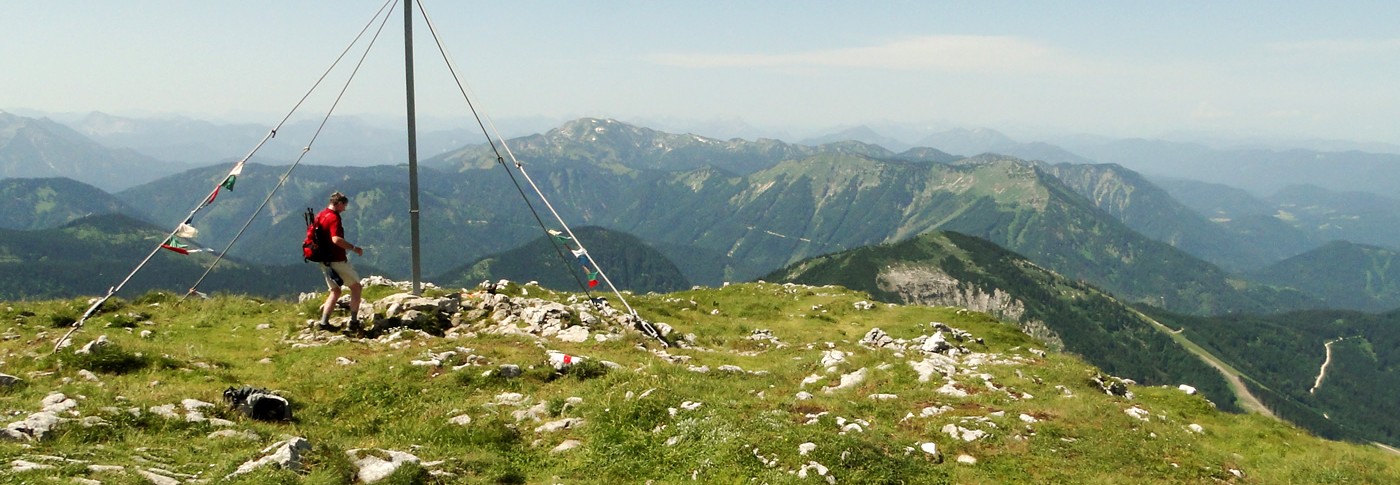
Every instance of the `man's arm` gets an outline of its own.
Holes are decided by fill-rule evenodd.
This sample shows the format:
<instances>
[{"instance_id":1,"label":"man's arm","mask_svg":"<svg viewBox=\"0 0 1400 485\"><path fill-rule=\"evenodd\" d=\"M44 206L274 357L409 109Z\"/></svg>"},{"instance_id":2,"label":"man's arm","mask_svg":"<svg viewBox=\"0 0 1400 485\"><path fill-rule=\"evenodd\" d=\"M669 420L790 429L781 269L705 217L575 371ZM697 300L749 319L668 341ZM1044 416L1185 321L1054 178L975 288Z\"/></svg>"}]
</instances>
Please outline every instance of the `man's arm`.
<instances>
[{"instance_id":1,"label":"man's arm","mask_svg":"<svg viewBox=\"0 0 1400 485\"><path fill-rule=\"evenodd\" d=\"M331 240L333 244L353 252L362 256L363 252L363 249L348 242L347 240L340 236L333 236Z\"/></svg>"}]
</instances>

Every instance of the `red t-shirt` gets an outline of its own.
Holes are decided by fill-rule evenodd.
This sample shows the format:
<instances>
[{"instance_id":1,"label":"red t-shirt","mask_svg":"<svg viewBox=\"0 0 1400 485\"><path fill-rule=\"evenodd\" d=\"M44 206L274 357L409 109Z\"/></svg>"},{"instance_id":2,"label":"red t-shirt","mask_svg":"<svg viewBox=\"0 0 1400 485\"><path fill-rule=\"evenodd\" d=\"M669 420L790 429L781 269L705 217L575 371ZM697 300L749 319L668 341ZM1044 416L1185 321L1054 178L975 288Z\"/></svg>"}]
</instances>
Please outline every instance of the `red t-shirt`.
<instances>
[{"instance_id":1,"label":"red t-shirt","mask_svg":"<svg viewBox=\"0 0 1400 485\"><path fill-rule=\"evenodd\" d=\"M327 229L329 241L333 241L333 238L338 236L344 239L345 237L341 219L335 211L327 207L317 215L316 220L317 226ZM339 262L348 261L346 249L341 247L333 242L330 242L328 262Z\"/></svg>"}]
</instances>

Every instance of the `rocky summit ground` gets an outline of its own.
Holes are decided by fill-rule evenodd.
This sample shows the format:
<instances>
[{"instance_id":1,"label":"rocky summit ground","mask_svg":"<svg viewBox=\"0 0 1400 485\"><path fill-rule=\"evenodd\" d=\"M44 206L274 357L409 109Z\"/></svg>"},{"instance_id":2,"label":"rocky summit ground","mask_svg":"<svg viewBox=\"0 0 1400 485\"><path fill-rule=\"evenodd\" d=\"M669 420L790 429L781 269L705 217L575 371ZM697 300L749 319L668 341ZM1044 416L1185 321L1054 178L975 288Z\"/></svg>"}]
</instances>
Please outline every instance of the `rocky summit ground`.
<instances>
[{"instance_id":1,"label":"rocky summit ground","mask_svg":"<svg viewBox=\"0 0 1400 485\"><path fill-rule=\"evenodd\" d=\"M1400 458L1374 447L1321 440L1268 417L1222 413L1188 386L1147 387L1103 374L1075 357L1050 351L1015 327L968 309L878 304L845 288L755 283L658 295L577 295L506 282L467 289L428 288L421 297L405 293L403 284L370 278L359 328L349 328L343 313L324 326L312 320L320 295L307 295L298 303L232 295L186 300L162 292L111 302L56 352L53 346L89 304L84 300L0 303L0 408L8 421L0 440L0 483L1250 483L1395 483L1400 477Z\"/></svg>"}]
</instances>

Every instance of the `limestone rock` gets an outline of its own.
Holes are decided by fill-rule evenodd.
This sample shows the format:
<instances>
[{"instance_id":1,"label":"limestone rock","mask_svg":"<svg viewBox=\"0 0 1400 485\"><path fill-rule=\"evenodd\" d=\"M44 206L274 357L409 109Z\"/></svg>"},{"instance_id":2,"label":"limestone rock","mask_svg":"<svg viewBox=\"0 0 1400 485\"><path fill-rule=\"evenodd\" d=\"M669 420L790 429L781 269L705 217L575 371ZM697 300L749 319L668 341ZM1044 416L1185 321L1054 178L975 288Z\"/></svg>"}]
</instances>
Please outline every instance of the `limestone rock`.
<instances>
[{"instance_id":1,"label":"limestone rock","mask_svg":"<svg viewBox=\"0 0 1400 485\"><path fill-rule=\"evenodd\" d=\"M311 449L311 445L305 438L295 437L288 440L278 442L263 449L263 457L243 463L239 468L225 477L227 479L250 472L255 469L264 466L275 466L290 470L298 473L302 472L301 455Z\"/></svg>"},{"instance_id":2,"label":"limestone rock","mask_svg":"<svg viewBox=\"0 0 1400 485\"><path fill-rule=\"evenodd\" d=\"M419 463L420 459L416 456L405 452L390 450L353 449L346 452L347 455L358 469L357 478L364 483L374 483L391 475L406 463Z\"/></svg>"}]
</instances>

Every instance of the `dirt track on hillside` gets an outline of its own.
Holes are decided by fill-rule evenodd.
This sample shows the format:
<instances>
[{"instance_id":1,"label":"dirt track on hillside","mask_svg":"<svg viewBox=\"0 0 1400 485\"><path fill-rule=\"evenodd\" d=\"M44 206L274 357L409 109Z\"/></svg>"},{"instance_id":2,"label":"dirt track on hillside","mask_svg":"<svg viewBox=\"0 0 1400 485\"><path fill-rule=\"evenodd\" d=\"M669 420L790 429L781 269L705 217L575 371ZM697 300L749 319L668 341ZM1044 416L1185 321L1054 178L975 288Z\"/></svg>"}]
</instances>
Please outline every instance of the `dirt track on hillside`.
<instances>
[{"instance_id":1,"label":"dirt track on hillside","mask_svg":"<svg viewBox=\"0 0 1400 485\"><path fill-rule=\"evenodd\" d=\"M1166 334L1205 362L1217 369L1225 378L1243 409L1279 420L1282 420L1270 410L1248 390L1240 377L1240 373L1198 345L1188 339L1182 334L1169 328L1144 314L1138 312L1139 316L1152 323L1155 328Z\"/></svg>"}]
</instances>

